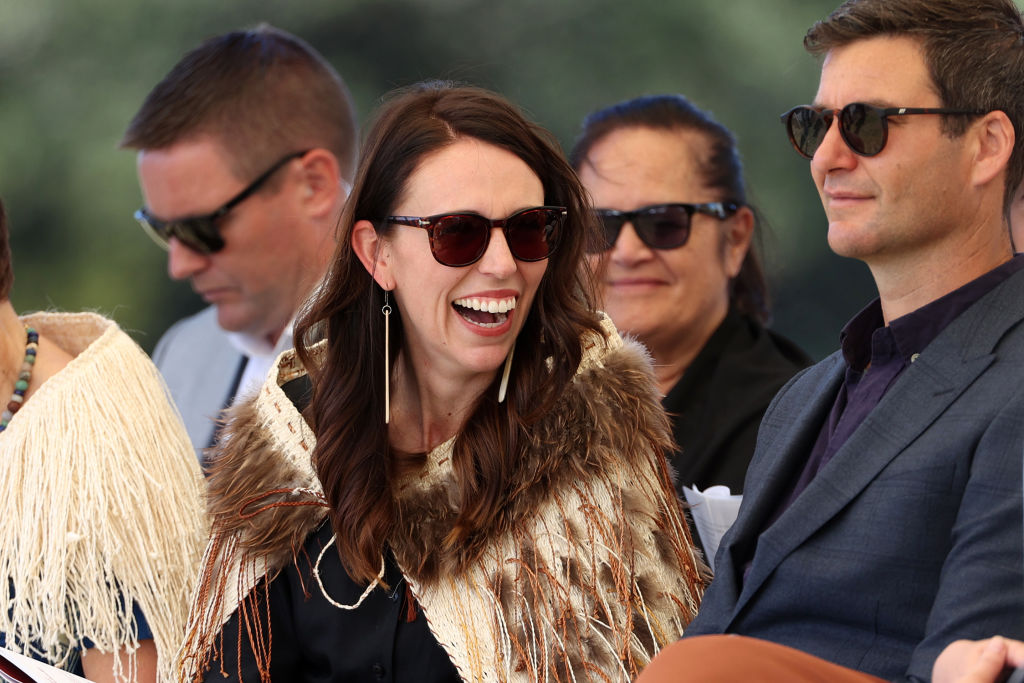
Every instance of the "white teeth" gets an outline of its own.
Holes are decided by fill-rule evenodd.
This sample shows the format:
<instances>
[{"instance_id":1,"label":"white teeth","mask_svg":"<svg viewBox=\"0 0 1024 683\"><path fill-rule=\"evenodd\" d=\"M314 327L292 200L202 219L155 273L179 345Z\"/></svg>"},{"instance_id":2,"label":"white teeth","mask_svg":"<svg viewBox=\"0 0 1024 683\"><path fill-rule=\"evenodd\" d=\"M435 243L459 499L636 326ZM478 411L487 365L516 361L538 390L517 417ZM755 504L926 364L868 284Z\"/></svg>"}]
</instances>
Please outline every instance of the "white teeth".
<instances>
[{"instance_id":1,"label":"white teeth","mask_svg":"<svg viewBox=\"0 0 1024 683\"><path fill-rule=\"evenodd\" d=\"M506 313L516 307L517 297L509 297L501 300L485 300L477 298L462 298L454 300L454 304L465 308L492 313Z\"/></svg>"}]
</instances>

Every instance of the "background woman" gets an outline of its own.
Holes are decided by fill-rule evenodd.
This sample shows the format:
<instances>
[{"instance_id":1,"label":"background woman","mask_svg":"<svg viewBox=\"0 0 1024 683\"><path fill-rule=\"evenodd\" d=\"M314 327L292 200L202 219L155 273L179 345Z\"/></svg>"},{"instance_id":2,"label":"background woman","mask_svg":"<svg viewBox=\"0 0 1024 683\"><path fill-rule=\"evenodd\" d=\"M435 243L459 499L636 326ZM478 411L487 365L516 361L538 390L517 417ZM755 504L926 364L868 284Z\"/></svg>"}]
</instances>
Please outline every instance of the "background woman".
<instances>
[{"instance_id":1,"label":"background woman","mask_svg":"<svg viewBox=\"0 0 1024 683\"><path fill-rule=\"evenodd\" d=\"M499 96L474 88L427 84L390 100L369 132L352 193L345 207L333 267L298 330L298 358L285 355L255 401L233 410L210 480L217 522L186 651L185 674L219 680L222 672L246 680L340 680L373 675L400 680L628 680L692 618L702 591L701 574L663 462L667 428L642 350L623 340L591 310L581 260L595 225L575 175L550 138Z\"/></svg>"},{"instance_id":2,"label":"background woman","mask_svg":"<svg viewBox=\"0 0 1024 683\"><path fill-rule=\"evenodd\" d=\"M113 322L95 314L39 313L19 318L9 299L13 278L6 217L0 203L0 379L12 396L0 420L0 480L6 483L4 515L0 516L0 577L5 577L11 590L0 614L0 639L6 647L99 681L127 680L155 681L158 673L171 681L171 666L186 625L187 601L206 531L202 499L202 478L187 436L158 373L142 350Z\"/></svg>"},{"instance_id":3,"label":"background woman","mask_svg":"<svg viewBox=\"0 0 1024 683\"><path fill-rule=\"evenodd\" d=\"M657 379L679 449L671 458L679 487L724 484L740 494L761 418L776 390L810 361L797 346L763 326L769 318L769 304L762 268L750 244L755 231L755 212L748 206L740 159L731 133L679 94L635 98L589 114L570 157L604 223L605 239L593 248L603 305L618 328L637 337L653 354Z\"/></svg>"}]
</instances>

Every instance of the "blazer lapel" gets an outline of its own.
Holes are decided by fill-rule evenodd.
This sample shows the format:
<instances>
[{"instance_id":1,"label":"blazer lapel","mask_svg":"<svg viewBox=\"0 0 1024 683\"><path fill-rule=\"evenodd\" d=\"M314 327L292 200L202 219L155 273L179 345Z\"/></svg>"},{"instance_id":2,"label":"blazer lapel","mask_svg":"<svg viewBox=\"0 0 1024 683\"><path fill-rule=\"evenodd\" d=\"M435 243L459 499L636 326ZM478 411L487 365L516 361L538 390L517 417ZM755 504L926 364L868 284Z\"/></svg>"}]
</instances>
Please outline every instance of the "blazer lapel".
<instances>
[{"instance_id":1,"label":"blazer lapel","mask_svg":"<svg viewBox=\"0 0 1024 683\"><path fill-rule=\"evenodd\" d=\"M759 481L745 483L743 505L745 509L738 520L737 537L744 537L751 533L755 535L762 531L765 520L775 511L781 496L786 494L790 485L801 469L805 460L805 454L812 448L821 426L827 417L845 372L845 365L839 353L824 362L832 362L832 366L822 368L816 381L810 383L803 396L792 397L792 403L802 406L798 414L781 416L785 423L771 426L778 428L778 433L762 445L762 452L772 454L774 460L760 468L755 460L751 467ZM768 427L767 423L762 423L762 432Z\"/></svg>"},{"instance_id":2,"label":"blazer lapel","mask_svg":"<svg viewBox=\"0 0 1024 683\"><path fill-rule=\"evenodd\" d=\"M1024 271L1020 271L980 300L950 324L902 374L864 421L791 506L757 540L757 552L733 612L733 619L783 560L836 515L873 481L880 471L937 419L994 360L993 349L1005 332L1024 317L1021 289L1024 284ZM804 410L794 430L796 437L777 443L782 462L805 461L813 442L799 441L808 432L808 410ZM754 507L747 524L763 521L765 507ZM797 475L779 467L772 469L788 482ZM812 431L817 432L825 418L819 410ZM830 406L836 394L836 386L826 395Z\"/></svg>"},{"instance_id":3,"label":"blazer lapel","mask_svg":"<svg viewBox=\"0 0 1024 683\"><path fill-rule=\"evenodd\" d=\"M725 554L716 561L716 591L727 587L732 596L738 596L743 586L744 564L754 555L754 547L766 521L774 512L782 496L786 494L792 481L798 474L823 422L827 417L845 371L845 366L841 354L837 352L813 368L793 389L806 385L800 396L786 397L788 402L802 407L797 415L781 415L781 421L769 416L762 422L757 453L750 467L744 487L744 495L737 519L721 542ZM757 460L767 453L773 460L762 465ZM812 372L818 377L809 377ZM770 429L774 434L767 436Z\"/></svg>"}]
</instances>

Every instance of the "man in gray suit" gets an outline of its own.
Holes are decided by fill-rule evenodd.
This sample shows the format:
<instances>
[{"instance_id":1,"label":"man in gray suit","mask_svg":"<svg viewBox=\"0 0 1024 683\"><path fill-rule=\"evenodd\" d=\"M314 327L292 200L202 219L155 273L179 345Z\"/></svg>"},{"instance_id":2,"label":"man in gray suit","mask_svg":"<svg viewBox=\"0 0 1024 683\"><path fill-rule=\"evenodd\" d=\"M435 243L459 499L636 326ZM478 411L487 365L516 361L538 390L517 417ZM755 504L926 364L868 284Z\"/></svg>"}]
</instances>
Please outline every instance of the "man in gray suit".
<instances>
[{"instance_id":1,"label":"man in gray suit","mask_svg":"<svg viewBox=\"0 0 1024 683\"><path fill-rule=\"evenodd\" d=\"M216 416L237 394L257 388L278 353L292 346L292 326L298 309L322 277L334 248L333 233L354 174L356 138L354 109L346 85L326 61L308 44L281 30L263 24L252 30L229 33L211 38L184 56L148 95L120 143L138 151L137 168L146 207L136 212L137 221L169 252L168 271L173 279L186 279L210 307L173 325L157 344L153 357L166 379L197 451L212 444Z\"/></svg>"},{"instance_id":2,"label":"man in gray suit","mask_svg":"<svg viewBox=\"0 0 1024 683\"><path fill-rule=\"evenodd\" d=\"M1021 478L1024 444L1024 257L1013 258L1006 215L1024 171L1024 25L1012 0L851 0L809 30L804 44L824 61L814 103L783 115L793 146L807 158L828 219L828 242L835 252L867 263L880 296L845 327L840 351L798 375L779 392L763 418L739 516L716 553L717 573L687 634L740 634L683 639L643 680L928 680L937 655L954 639L1024 635Z\"/></svg>"}]
</instances>

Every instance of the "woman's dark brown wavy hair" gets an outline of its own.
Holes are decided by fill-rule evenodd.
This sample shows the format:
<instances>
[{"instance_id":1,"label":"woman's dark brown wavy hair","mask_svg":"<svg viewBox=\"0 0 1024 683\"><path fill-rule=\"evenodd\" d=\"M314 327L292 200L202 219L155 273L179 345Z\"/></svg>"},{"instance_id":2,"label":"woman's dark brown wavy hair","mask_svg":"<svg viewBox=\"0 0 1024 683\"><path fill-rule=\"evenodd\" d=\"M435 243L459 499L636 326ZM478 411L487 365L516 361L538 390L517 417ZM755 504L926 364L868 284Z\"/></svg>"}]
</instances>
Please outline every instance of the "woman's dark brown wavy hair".
<instances>
[{"instance_id":1,"label":"woman's dark brown wavy hair","mask_svg":"<svg viewBox=\"0 0 1024 683\"><path fill-rule=\"evenodd\" d=\"M722 193L721 201L730 201L749 206L743 174L743 166L738 152L735 138L730 131L682 95L666 94L639 97L618 103L593 112L584 119L581 132L570 154L570 162L578 171L587 160L592 147L611 133L624 128L648 128L658 130L695 132L706 138L711 152L699 162L705 185ZM731 283L729 300L732 307L764 324L770 319L771 306L762 266L754 247L760 237L760 231L756 230L754 242L745 255L739 272ZM750 207L759 221L760 217L755 207Z\"/></svg>"},{"instance_id":2,"label":"woman's dark brown wavy hair","mask_svg":"<svg viewBox=\"0 0 1024 683\"><path fill-rule=\"evenodd\" d=\"M425 454L400 453L390 447L384 417L384 295L354 253L350 237L355 222L371 220L383 238L394 228L382 220L394 210L411 175L423 159L460 139L471 138L508 150L524 161L542 180L545 204L566 206L568 218L519 336L506 401L497 403L498 377L480 397L455 442L453 456L458 515L446 541L469 561L478 556L487 534L503 522L516 464L521 458L531 424L552 407L572 379L582 355L580 339L587 330L600 331L590 292L589 272L582 267L584 242L595 239L597 227L578 179L552 137L499 95L477 88L430 81L396 93L382 107L365 140L353 188L341 218L336 252L323 286L296 326L296 347L313 380L313 397L306 416L318 437L313 460L327 500L341 560L352 579L369 582L377 575L385 547L397 524L400 511L393 494L397 477L424 462ZM405 343L399 315L391 315L391 364ZM311 350L316 340L326 337L326 352L322 357ZM429 571L425 561L411 571Z\"/></svg>"}]
</instances>

